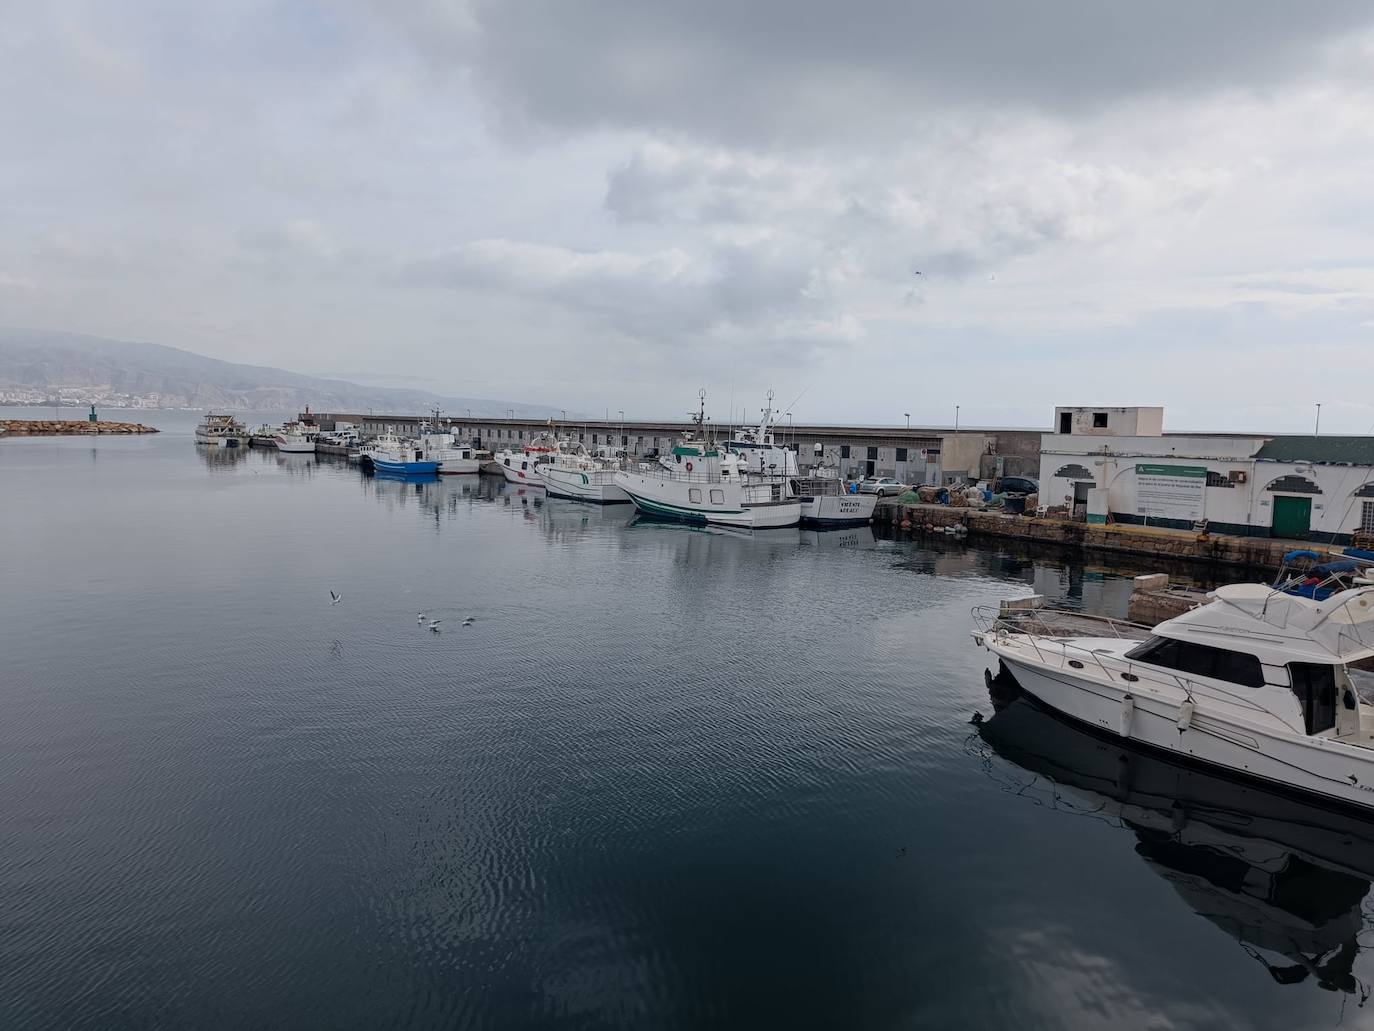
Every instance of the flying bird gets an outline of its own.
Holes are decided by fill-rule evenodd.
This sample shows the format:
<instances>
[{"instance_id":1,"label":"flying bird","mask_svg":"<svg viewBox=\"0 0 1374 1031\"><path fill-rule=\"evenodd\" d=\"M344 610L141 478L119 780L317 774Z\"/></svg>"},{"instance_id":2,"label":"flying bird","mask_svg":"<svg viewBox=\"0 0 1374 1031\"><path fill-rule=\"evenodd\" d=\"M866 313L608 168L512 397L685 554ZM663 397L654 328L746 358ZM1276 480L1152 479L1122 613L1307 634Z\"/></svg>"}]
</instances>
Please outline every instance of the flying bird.
<instances>
[{"instance_id":1,"label":"flying bird","mask_svg":"<svg viewBox=\"0 0 1374 1031\"><path fill-rule=\"evenodd\" d=\"M918 276L922 276L922 272L918 270L914 270L914 275Z\"/></svg>"},{"instance_id":2,"label":"flying bird","mask_svg":"<svg viewBox=\"0 0 1374 1031\"><path fill-rule=\"evenodd\" d=\"M342 596L331 589L329 593L331 597L331 605L336 605L341 602Z\"/></svg>"},{"instance_id":3,"label":"flying bird","mask_svg":"<svg viewBox=\"0 0 1374 1031\"><path fill-rule=\"evenodd\" d=\"M438 630L440 625L444 621L441 619L433 619L428 624L428 628L431 630Z\"/></svg>"}]
</instances>

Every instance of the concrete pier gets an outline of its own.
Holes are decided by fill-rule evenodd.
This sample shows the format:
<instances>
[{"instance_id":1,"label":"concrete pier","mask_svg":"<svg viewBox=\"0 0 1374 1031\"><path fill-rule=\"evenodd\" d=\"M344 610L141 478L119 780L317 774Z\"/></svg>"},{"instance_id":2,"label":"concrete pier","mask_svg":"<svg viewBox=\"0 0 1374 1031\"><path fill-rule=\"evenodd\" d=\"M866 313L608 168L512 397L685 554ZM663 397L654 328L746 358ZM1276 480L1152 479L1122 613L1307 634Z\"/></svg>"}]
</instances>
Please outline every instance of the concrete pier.
<instances>
[{"instance_id":1,"label":"concrete pier","mask_svg":"<svg viewBox=\"0 0 1374 1031\"><path fill-rule=\"evenodd\" d=\"M1309 542L1273 538L1229 536L1127 524L1092 524L1064 519L1041 518L949 506L882 502L875 512L875 522L915 533L940 530L948 526L960 526L972 537L999 537L1064 546L1087 551L1128 554L1253 568L1278 569L1286 552L1296 549L1329 550Z\"/></svg>"}]
</instances>

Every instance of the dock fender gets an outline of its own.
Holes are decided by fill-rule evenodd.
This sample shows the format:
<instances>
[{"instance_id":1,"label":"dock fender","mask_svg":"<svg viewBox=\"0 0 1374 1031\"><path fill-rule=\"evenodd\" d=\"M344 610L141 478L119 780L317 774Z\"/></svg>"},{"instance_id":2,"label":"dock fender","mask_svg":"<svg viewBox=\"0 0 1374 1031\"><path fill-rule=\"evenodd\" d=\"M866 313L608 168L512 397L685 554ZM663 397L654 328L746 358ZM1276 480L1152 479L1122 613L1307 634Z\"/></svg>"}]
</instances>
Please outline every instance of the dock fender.
<instances>
[{"instance_id":1,"label":"dock fender","mask_svg":"<svg viewBox=\"0 0 1374 1031\"><path fill-rule=\"evenodd\" d=\"M1176 725L1180 733L1189 729L1195 710L1195 703L1190 699L1183 701L1179 708L1179 713Z\"/></svg>"},{"instance_id":2,"label":"dock fender","mask_svg":"<svg viewBox=\"0 0 1374 1031\"><path fill-rule=\"evenodd\" d=\"M1121 699L1120 726L1120 736L1128 739L1131 735L1131 730L1135 709L1135 700L1133 694L1127 693Z\"/></svg>"}]
</instances>

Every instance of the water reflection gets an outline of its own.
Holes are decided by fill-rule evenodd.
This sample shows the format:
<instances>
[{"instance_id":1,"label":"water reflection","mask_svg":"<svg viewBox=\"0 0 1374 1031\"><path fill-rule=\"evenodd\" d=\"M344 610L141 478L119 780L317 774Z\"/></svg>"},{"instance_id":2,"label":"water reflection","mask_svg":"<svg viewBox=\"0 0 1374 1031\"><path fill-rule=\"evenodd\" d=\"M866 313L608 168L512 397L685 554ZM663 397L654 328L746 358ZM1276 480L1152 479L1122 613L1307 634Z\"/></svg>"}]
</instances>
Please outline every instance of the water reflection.
<instances>
[{"instance_id":1,"label":"water reflection","mask_svg":"<svg viewBox=\"0 0 1374 1031\"><path fill-rule=\"evenodd\" d=\"M1354 969L1363 949L1359 938L1371 916L1364 905L1374 876L1374 828L1363 815L1332 809L1207 772L1089 733L1024 696L1006 673L988 679L995 714L977 727L981 743L1035 777L1011 776L985 753L987 774L1006 783L1007 790L1055 810L1111 822L1136 836L1135 852L1156 873L1168 881L1184 902L1227 934L1279 984L1314 983L1325 989L1355 995L1363 1006L1370 986Z\"/></svg>"},{"instance_id":2,"label":"water reflection","mask_svg":"<svg viewBox=\"0 0 1374 1031\"><path fill-rule=\"evenodd\" d=\"M201 445L196 445L196 452L206 467L213 473L221 473L229 471L247 459L251 449L246 447L213 447Z\"/></svg>"}]
</instances>

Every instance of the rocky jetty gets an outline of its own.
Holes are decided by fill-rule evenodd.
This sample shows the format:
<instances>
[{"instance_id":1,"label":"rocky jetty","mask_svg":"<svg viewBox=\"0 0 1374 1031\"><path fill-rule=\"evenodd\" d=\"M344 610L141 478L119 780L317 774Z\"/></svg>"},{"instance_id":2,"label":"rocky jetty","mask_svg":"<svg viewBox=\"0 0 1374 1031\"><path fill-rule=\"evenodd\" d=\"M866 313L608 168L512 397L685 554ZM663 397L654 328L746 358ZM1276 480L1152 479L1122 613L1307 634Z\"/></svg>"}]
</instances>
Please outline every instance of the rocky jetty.
<instances>
[{"instance_id":1,"label":"rocky jetty","mask_svg":"<svg viewBox=\"0 0 1374 1031\"><path fill-rule=\"evenodd\" d=\"M136 423L78 420L46 420L0 419L0 435L67 435L142 434L159 432L156 428Z\"/></svg>"}]
</instances>

